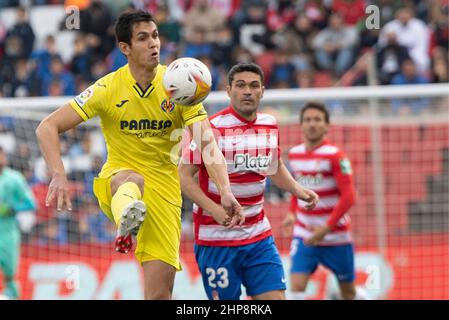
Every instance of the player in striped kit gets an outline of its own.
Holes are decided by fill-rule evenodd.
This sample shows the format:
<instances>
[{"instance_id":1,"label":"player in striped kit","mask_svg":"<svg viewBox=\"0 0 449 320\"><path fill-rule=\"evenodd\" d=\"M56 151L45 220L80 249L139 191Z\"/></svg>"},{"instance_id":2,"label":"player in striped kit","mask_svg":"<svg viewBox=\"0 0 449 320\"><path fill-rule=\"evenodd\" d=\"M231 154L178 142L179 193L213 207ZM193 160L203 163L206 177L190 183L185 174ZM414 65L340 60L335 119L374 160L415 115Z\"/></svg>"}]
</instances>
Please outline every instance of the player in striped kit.
<instances>
[{"instance_id":1,"label":"player in striped kit","mask_svg":"<svg viewBox=\"0 0 449 320\"><path fill-rule=\"evenodd\" d=\"M324 105L318 102L308 102L300 112L300 122L305 143L295 146L289 152L288 157L290 166L297 181L304 187L314 190L321 197L316 207L312 210L306 210L305 202L292 196L290 211L283 222L285 234L290 236L293 230L293 238L290 252L292 261L291 276L292 299L303 299L308 280L320 263L329 269L336 275L339 284L342 299L362 299L362 291L356 290L354 283L355 276L354 253L350 231L350 220L347 212L355 202L355 193L350 162L341 150L326 139L329 123L329 114Z\"/></svg>"},{"instance_id":2,"label":"player in striped kit","mask_svg":"<svg viewBox=\"0 0 449 320\"><path fill-rule=\"evenodd\" d=\"M221 221L224 212L220 204L219 191L213 181L209 177L201 156L192 145L184 151L182 161L179 167L182 192L194 201L195 249L195 256L201 272L206 293L209 299L239 299L241 294L241 284L245 286L247 294L254 299L285 299L284 291L286 287L282 263L273 239L270 223L264 213L263 206L266 177L269 176L277 186L290 192L299 198L304 199L306 206L313 208L319 198L314 192L303 188L293 179L280 158L278 127L276 120L273 116L257 112L260 100L263 94L263 73L258 65L245 63L234 66L229 72L227 90L232 105L209 118L219 147L227 160L231 190L242 207L245 217L244 225L231 228ZM193 178L198 171L198 184Z\"/></svg>"}]
</instances>

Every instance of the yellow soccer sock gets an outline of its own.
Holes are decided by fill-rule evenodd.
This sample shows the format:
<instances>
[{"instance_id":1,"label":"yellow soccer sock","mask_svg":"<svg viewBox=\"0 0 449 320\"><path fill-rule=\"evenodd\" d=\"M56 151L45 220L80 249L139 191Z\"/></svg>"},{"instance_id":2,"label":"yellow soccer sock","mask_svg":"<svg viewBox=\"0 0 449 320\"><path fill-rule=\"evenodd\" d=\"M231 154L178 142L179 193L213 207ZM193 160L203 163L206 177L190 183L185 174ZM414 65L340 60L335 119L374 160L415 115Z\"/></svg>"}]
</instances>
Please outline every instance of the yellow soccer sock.
<instances>
[{"instance_id":1,"label":"yellow soccer sock","mask_svg":"<svg viewBox=\"0 0 449 320\"><path fill-rule=\"evenodd\" d=\"M112 198L111 203L111 210L114 217L114 220L118 226L118 224L122 215L124 209L132 202L136 200L141 200L142 196L139 187L133 182L125 182L124 184L120 185L116 192Z\"/></svg>"}]
</instances>

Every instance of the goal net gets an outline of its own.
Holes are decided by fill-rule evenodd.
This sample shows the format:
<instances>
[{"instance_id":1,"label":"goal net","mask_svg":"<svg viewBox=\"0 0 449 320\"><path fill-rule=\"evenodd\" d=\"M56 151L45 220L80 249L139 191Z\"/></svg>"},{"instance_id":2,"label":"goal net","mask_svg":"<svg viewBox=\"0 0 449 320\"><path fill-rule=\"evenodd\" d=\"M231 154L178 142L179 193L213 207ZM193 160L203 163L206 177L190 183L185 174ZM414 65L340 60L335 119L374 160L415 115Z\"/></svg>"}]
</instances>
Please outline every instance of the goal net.
<instances>
[{"instance_id":1,"label":"goal net","mask_svg":"<svg viewBox=\"0 0 449 320\"><path fill-rule=\"evenodd\" d=\"M328 138L344 150L352 162L358 199L350 212L356 255L356 282L373 299L449 299L449 91L446 85L438 85L288 90L267 90L260 110L272 114L279 120L281 148L285 160L288 149L302 141L299 125L299 110L305 101L315 99L325 102L331 113L331 128ZM68 101L69 97L51 98L0 99L0 144L7 153L11 167L23 173L32 189L37 202L37 211L33 214L26 213L17 215L22 235L22 241L17 278L20 285L22 299L140 299L144 296L141 269L132 255L122 255L114 251L115 228L100 211L92 192L92 182L105 160L106 151L98 120L92 120L62 135L61 152L70 183L70 189L73 205L73 213L57 213L54 207L44 207L48 178L47 169L38 147L34 131L40 121L53 110ZM176 275L174 294L175 299L206 299L193 254L193 236L191 203L186 200L183 207L182 262L184 270ZM291 239L283 237L280 224L288 209L289 195L269 184L266 191L266 213L271 222L276 242L282 254L286 276L290 265L288 253ZM337 290L336 278L327 270L320 267L312 278L306 292L308 299L329 299ZM229 103L225 92L213 92L204 103L211 115Z\"/></svg>"}]
</instances>

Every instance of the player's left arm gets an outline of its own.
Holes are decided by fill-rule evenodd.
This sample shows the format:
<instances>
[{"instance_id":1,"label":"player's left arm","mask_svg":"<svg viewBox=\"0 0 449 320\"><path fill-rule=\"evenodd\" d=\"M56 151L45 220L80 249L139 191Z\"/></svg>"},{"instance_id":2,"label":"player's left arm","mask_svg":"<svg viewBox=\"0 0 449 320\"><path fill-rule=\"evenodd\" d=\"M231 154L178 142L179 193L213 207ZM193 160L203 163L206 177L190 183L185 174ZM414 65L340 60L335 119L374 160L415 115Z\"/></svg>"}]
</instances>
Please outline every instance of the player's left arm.
<instances>
[{"instance_id":1,"label":"player's left arm","mask_svg":"<svg viewBox=\"0 0 449 320\"><path fill-rule=\"evenodd\" d=\"M14 202L13 209L15 212L32 211L36 210L36 202L33 194L26 181L24 177L18 175L16 179L15 196L16 201Z\"/></svg>"},{"instance_id":2,"label":"player's left arm","mask_svg":"<svg viewBox=\"0 0 449 320\"><path fill-rule=\"evenodd\" d=\"M332 229L333 229L341 218L352 206L355 202L356 194L354 185L353 180L353 175L350 161L343 153L339 152L332 160L332 164L334 175L336 182L340 195L339 201L335 206L326 224Z\"/></svg>"},{"instance_id":3,"label":"player's left arm","mask_svg":"<svg viewBox=\"0 0 449 320\"><path fill-rule=\"evenodd\" d=\"M279 159L278 164L277 172L275 174L270 176L271 179L276 186L291 193L295 197L307 202L306 209L313 209L316 205L319 199L318 195L312 190L301 187L298 182L294 179L281 159Z\"/></svg>"},{"instance_id":4,"label":"player's left arm","mask_svg":"<svg viewBox=\"0 0 449 320\"><path fill-rule=\"evenodd\" d=\"M337 187L339 189L340 197L338 202L335 206L327 222L323 225L315 228L313 236L310 238L305 240L305 245L316 245L324 238L326 234L334 230L338 222L344 214L348 211L355 201L355 189L353 183L351 166L348 158L343 153L339 152L332 160L332 168Z\"/></svg>"},{"instance_id":5,"label":"player's left arm","mask_svg":"<svg viewBox=\"0 0 449 320\"><path fill-rule=\"evenodd\" d=\"M221 203L223 207L228 213L231 216L239 220L238 224L242 225L245 221L240 204L237 201L232 193L228 174L226 161L216 142L212 128L208 119L206 118L189 125L188 126L189 130L192 137L202 155L202 159L208 173L209 177L213 180L216 185L221 197Z\"/></svg>"}]
</instances>

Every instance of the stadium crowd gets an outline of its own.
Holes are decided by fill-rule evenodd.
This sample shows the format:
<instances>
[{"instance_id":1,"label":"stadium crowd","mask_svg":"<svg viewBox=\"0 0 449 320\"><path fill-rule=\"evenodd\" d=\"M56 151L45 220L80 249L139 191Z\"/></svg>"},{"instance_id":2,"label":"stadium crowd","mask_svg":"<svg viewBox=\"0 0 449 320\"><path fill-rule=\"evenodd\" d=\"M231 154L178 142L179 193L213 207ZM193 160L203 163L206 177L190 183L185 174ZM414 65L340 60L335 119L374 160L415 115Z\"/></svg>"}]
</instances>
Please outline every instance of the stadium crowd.
<instances>
[{"instance_id":1,"label":"stadium crowd","mask_svg":"<svg viewBox=\"0 0 449 320\"><path fill-rule=\"evenodd\" d=\"M115 45L113 34L113 25L118 14L128 7L144 7L153 12L158 24L162 43L161 62L166 64L180 56L192 56L204 61L212 70L214 90L225 89L225 74L231 65L243 61L253 61L262 66L266 75L266 88L300 88L339 85L367 85L366 66L360 59L368 50L375 53L377 63L379 84L431 83L448 81L448 28L449 0L369 0L231 0L136 0L130 1L66 0L64 6L76 5L81 9L79 29L73 44L73 56L65 62L55 47L55 34L47 35L41 48L36 45L35 33L28 19L28 8L17 6L16 23L7 30L0 22L0 96L10 97L75 95L93 81L125 64L126 60ZM380 13L380 24L370 29L365 23L367 16L366 7L371 4L377 5ZM57 0L34 0L32 5L53 4L63 4ZM1 0L0 8L19 4L19 0ZM66 27L63 21L55 21L62 32Z\"/></svg>"},{"instance_id":2,"label":"stadium crowd","mask_svg":"<svg viewBox=\"0 0 449 320\"><path fill-rule=\"evenodd\" d=\"M28 19L29 7L19 6L19 0L0 0L0 9L16 6L16 23L8 29L0 22L0 97L55 96L73 96L104 75L124 65L127 61L115 45L113 26L118 14L130 6L149 9L158 21L161 41L161 63L167 64L178 57L189 56L199 58L210 68L213 78L213 90L223 90L226 86L226 72L234 63L254 61L264 69L267 88L301 88L335 86L361 86L368 85L366 53L374 53L377 69L377 84L400 84L448 82L448 38L449 0L326 0L322 1L312 0L139 0L128 1L68 0L64 2L56 0L33 0L31 5L76 5L81 9L80 22L73 46L73 56L65 61L57 50L55 34L48 34L38 48L35 33ZM114 226L101 214L92 193L92 181L104 161L104 145L99 142L98 131L83 127L64 136L62 154L69 176L73 182L71 191L74 201L74 214L56 214L55 208L44 206L48 181L44 161L30 142L35 139L30 128L38 123L0 116L0 142L9 155L10 166L23 173L32 187L38 204L37 225L30 233L24 234L24 241L35 239L41 244L78 242L82 241L111 242L115 236ZM380 14L380 28L368 29L365 23L367 16L364 9L371 4L378 6ZM191 221L184 219L187 235L191 236ZM66 27L63 21L55 21L63 32ZM424 105L420 104L412 110L419 111Z\"/></svg>"}]
</instances>

